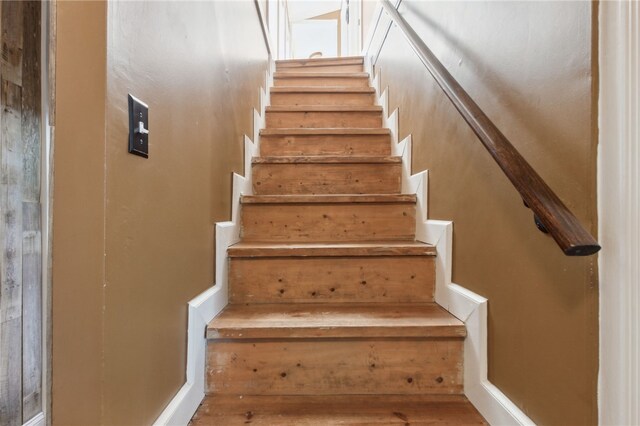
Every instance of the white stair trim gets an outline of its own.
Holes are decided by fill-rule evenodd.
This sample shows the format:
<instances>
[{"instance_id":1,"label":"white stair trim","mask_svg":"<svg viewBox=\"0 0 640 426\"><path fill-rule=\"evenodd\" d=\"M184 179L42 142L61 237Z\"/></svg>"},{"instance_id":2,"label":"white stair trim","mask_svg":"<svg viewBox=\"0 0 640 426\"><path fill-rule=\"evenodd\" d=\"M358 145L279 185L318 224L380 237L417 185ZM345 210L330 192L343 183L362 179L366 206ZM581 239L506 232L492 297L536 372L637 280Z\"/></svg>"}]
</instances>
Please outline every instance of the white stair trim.
<instances>
[{"instance_id":1,"label":"white stair trim","mask_svg":"<svg viewBox=\"0 0 640 426\"><path fill-rule=\"evenodd\" d=\"M417 197L416 214L416 239L435 246L437 251L436 264L436 280L435 299L437 303L466 324L467 332L464 347L464 385L465 395L485 419L492 425L536 425L533 421L493 384L487 378L488 363L487 342L487 299L474 293L460 285L452 282L453 221L428 220L428 170L411 175L411 157L412 139L411 134L398 143L399 113L397 109L388 115L389 105L388 87L380 94L379 75L373 78L373 84L379 94L377 103L383 107L383 125L391 130L392 155L402 156L403 165L402 192L408 194L415 193Z\"/></svg>"},{"instance_id":2,"label":"white stair trim","mask_svg":"<svg viewBox=\"0 0 640 426\"><path fill-rule=\"evenodd\" d=\"M251 159L259 154L259 130L265 126L265 110L269 102L268 88L272 85L276 62L270 57L267 71L265 73L264 87L260 88L260 111L253 109L253 141L245 134L244 139L244 176L234 173L232 180L232 208L231 221L216 223L216 269L215 284L188 303L188 328L186 382L155 421L153 426L182 426L188 424L205 396L206 341L205 332L207 324L224 309L228 302L228 263L227 248L240 240L240 200L242 195L252 195L251 176Z\"/></svg>"}]
</instances>

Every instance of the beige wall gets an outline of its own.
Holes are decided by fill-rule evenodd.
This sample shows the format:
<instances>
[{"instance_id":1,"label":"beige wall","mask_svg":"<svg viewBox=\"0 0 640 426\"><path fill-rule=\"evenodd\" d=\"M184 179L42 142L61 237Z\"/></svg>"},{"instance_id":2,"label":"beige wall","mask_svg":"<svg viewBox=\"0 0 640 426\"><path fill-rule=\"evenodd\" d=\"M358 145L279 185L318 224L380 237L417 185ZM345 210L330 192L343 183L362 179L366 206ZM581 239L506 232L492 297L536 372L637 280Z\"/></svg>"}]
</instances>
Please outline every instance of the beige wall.
<instances>
[{"instance_id":1,"label":"beige wall","mask_svg":"<svg viewBox=\"0 0 640 426\"><path fill-rule=\"evenodd\" d=\"M564 256L553 240L535 229L531 211L523 207L521 199L404 40L398 29L392 28L375 68L382 74L382 87L389 86L391 110L399 106L401 138L413 133L413 172L429 169L429 217L454 221L454 281L489 299L489 379L539 424L560 425L597 424L598 289L596 257L570 258ZM399 10L482 108L589 229L596 231L595 203L597 100L596 53L594 48L596 4L584 2L426 2L404 0Z\"/></svg>"},{"instance_id":2,"label":"beige wall","mask_svg":"<svg viewBox=\"0 0 640 426\"><path fill-rule=\"evenodd\" d=\"M52 416L55 425L75 425L98 424L101 412L102 348L102 310L104 306L103 284L105 275L104 242L104 179L106 67L106 4L99 2L58 2L57 12L56 87L56 125L54 163L52 297Z\"/></svg>"},{"instance_id":3,"label":"beige wall","mask_svg":"<svg viewBox=\"0 0 640 426\"><path fill-rule=\"evenodd\" d=\"M60 3L58 11L57 126L55 165L53 276L54 425L81 424L136 425L152 423L185 381L187 302L214 283L214 223L230 219L231 171L242 173L243 133L252 134L252 108L259 105L258 93L267 65L267 54L254 2L164 2ZM147 160L127 153L127 96L128 92L149 104L150 154Z\"/></svg>"}]
</instances>

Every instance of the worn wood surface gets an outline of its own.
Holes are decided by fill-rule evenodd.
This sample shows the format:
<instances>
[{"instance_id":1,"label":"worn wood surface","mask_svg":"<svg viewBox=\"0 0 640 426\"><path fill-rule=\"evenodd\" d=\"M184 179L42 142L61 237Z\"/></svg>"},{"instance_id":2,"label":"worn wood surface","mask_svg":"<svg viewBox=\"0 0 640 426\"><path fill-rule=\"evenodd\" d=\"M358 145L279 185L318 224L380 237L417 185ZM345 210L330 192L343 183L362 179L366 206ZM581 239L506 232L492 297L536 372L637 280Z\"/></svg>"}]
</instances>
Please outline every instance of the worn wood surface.
<instances>
[{"instance_id":1,"label":"worn wood surface","mask_svg":"<svg viewBox=\"0 0 640 426\"><path fill-rule=\"evenodd\" d=\"M312 304L308 303L230 305L207 326L207 337L213 339L244 339L339 338L402 338L406 337L429 338L450 338L463 337L467 334L463 323L434 303L389 303L383 304L353 303Z\"/></svg>"},{"instance_id":2,"label":"worn wood surface","mask_svg":"<svg viewBox=\"0 0 640 426\"><path fill-rule=\"evenodd\" d=\"M287 67L311 67L321 65L334 65L357 64L363 64L365 59L361 56L344 56L340 57L332 57L310 58L280 59L276 61L276 68Z\"/></svg>"},{"instance_id":3,"label":"worn wood surface","mask_svg":"<svg viewBox=\"0 0 640 426\"><path fill-rule=\"evenodd\" d=\"M2 51L0 62L0 209L0 313L0 424L5 425L21 425L42 411L42 259L40 185L41 151L40 22L41 2L3 2L0 6L0 44Z\"/></svg>"},{"instance_id":4,"label":"worn wood surface","mask_svg":"<svg viewBox=\"0 0 640 426\"><path fill-rule=\"evenodd\" d=\"M318 86L327 87L369 87L369 78L367 73L353 73L349 74L343 73L318 73L274 72L274 84L276 87L291 86L299 87L304 86L309 86L314 87Z\"/></svg>"},{"instance_id":5,"label":"worn wood surface","mask_svg":"<svg viewBox=\"0 0 640 426\"><path fill-rule=\"evenodd\" d=\"M329 132L322 133L315 129L302 129L310 132L293 132L289 129L270 129L275 131L266 133L266 129L261 131L260 144L260 151L263 156L373 156L387 156L391 154L390 135L386 129L363 129L356 133L348 133L333 129ZM386 130L381 133L377 130Z\"/></svg>"},{"instance_id":6,"label":"worn wood surface","mask_svg":"<svg viewBox=\"0 0 640 426\"><path fill-rule=\"evenodd\" d=\"M432 302L435 282L435 262L433 256L387 256L383 257L361 256L351 257L310 257L301 259L296 257L280 258L269 257L259 258L231 258L229 264L229 291L230 303L326 303L347 302L364 303L368 302L389 303Z\"/></svg>"},{"instance_id":7,"label":"worn wood surface","mask_svg":"<svg viewBox=\"0 0 640 426\"><path fill-rule=\"evenodd\" d=\"M315 73L328 72L334 73L339 72L343 73L364 72L363 58L354 58L337 60L321 58L319 59L285 60L280 60L276 61L276 71L281 72Z\"/></svg>"},{"instance_id":8,"label":"worn wood surface","mask_svg":"<svg viewBox=\"0 0 640 426\"><path fill-rule=\"evenodd\" d=\"M398 163L382 163L372 162L356 164L352 163L317 163L313 164L301 163L275 163L256 163L252 165L253 190L255 194L363 194L367 193L382 194L399 194L401 190L401 181L402 165Z\"/></svg>"},{"instance_id":9,"label":"worn wood surface","mask_svg":"<svg viewBox=\"0 0 640 426\"><path fill-rule=\"evenodd\" d=\"M367 242L352 242L324 243L313 242L307 243L239 242L228 248L228 256L235 257L255 258L260 257L319 257L372 256L376 257L385 256L436 256L436 251L434 246L414 241L371 241Z\"/></svg>"},{"instance_id":10,"label":"worn wood surface","mask_svg":"<svg viewBox=\"0 0 640 426\"><path fill-rule=\"evenodd\" d=\"M382 125L382 111L380 107L372 106L329 107L312 105L313 106L279 107L271 107L266 110L266 128L288 128L292 127L307 128L380 128Z\"/></svg>"},{"instance_id":11,"label":"worn wood surface","mask_svg":"<svg viewBox=\"0 0 640 426\"><path fill-rule=\"evenodd\" d=\"M334 129L330 128L316 129L294 128L268 129L264 128L260 130L260 136L279 136L294 135L298 136L313 135L337 136L348 135L390 135L390 130L386 128L369 129L355 128Z\"/></svg>"},{"instance_id":12,"label":"worn wood surface","mask_svg":"<svg viewBox=\"0 0 640 426\"><path fill-rule=\"evenodd\" d=\"M316 88L319 90L314 90L308 88L282 87L280 88L272 88L270 96L271 105L276 106L292 105L297 106L318 106L322 105L327 106L362 106L373 105L375 98L375 92L370 88Z\"/></svg>"},{"instance_id":13,"label":"worn wood surface","mask_svg":"<svg viewBox=\"0 0 640 426\"><path fill-rule=\"evenodd\" d=\"M190 426L244 425L248 424L263 426L305 426L336 425L349 426L390 425L405 426L410 425L467 426L487 424L470 402L462 395L422 395L346 396L342 395L322 396L246 396L220 395L206 397L191 422Z\"/></svg>"},{"instance_id":14,"label":"worn wood surface","mask_svg":"<svg viewBox=\"0 0 640 426\"><path fill-rule=\"evenodd\" d=\"M307 87L304 86L300 87L272 87L269 89L271 94L298 93L302 93L312 95L319 95L327 93L336 94L375 94L375 89L372 87ZM330 104L320 102L316 104L325 106L332 105L334 104ZM292 106L296 104L288 103L284 103L284 105ZM349 106L342 103L338 103L337 105ZM315 100L311 99L309 100L315 102Z\"/></svg>"},{"instance_id":15,"label":"worn wood surface","mask_svg":"<svg viewBox=\"0 0 640 426\"><path fill-rule=\"evenodd\" d=\"M464 324L433 302L435 282L435 247L415 241L415 195L401 195L401 158L389 156L391 145L389 129L380 129L381 121L367 122L362 114L382 114L369 97L368 75L337 72L336 68L353 59L279 61L272 98L276 105L267 109L267 129L261 129L261 156L252 160L253 194L241 197L241 241L229 248L229 306L208 325L207 374L207 399L194 418L193 424L387 424L485 424L463 396L463 346L466 333ZM317 72L321 66L332 67L330 72ZM359 57L354 65L363 65ZM376 128L361 129L374 124ZM221 401L217 406L208 402Z\"/></svg>"},{"instance_id":16,"label":"worn wood surface","mask_svg":"<svg viewBox=\"0 0 640 426\"><path fill-rule=\"evenodd\" d=\"M413 240L415 233L415 204L402 203L369 203L365 204L353 203L277 204L246 204L241 207L241 236L244 241L298 242L341 241L398 240Z\"/></svg>"},{"instance_id":17,"label":"worn wood surface","mask_svg":"<svg viewBox=\"0 0 640 426\"><path fill-rule=\"evenodd\" d=\"M408 394L459 394L463 393L462 380L462 338L450 339L415 339L377 340L333 339L235 340L210 340L208 346L207 367L208 393L257 395Z\"/></svg>"},{"instance_id":18,"label":"worn wood surface","mask_svg":"<svg viewBox=\"0 0 640 426\"><path fill-rule=\"evenodd\" d=\"M252 164L307 164L311 163L320 164L402 164L402 157L394 156L344 156L278 156L272 157L262 156L252 158Z\"/></svg>"},{"instance_id":19,"label":"worn wood surface","mask_svg":"<svg viewBox=\"0 0 640 426\"><path fill-rule=\"evenodd\" d=\"M304 204L346 203L403 203L414 204L417 200L416 194L364 194L342 195L315 194L313 195L245 195L241 197L241 204L287 204L291 203Z\"/></svg>"},{"instance_id":20,"label":"worn wood surface","mask_svg":"<svg viewBox=\"0 0 640 426\"><path fill-rule=\"evenodd\" d=\"M362 63L359 64L355 63L351 64L348 63L344 64L320 64L309 66L301 66L297 67L293 66L276 66L276 70L283 73L290 72L308 73L337 72L363 72L363 67Z\"/></svg>"}]
</instances>

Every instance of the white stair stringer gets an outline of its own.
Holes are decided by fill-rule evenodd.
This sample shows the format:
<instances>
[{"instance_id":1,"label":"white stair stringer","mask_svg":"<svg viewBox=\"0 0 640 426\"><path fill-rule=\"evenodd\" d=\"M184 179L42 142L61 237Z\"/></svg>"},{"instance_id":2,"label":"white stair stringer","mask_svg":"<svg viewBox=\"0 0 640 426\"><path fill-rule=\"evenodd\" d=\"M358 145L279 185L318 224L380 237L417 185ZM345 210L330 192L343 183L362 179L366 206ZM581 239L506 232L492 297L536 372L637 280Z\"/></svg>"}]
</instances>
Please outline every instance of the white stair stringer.
<instances>
[{"instance_id":1,"label":"white stair stringer","mask_svg":"<svg viewBox=\"0 0 640 426\"><path fill-rule=\"evenodd\" d=\"M251 174L251 159L259 155L260 129L265 127L265 110L270 101L268 89L273 85L273 73L275 69L275 61L270 58L264 81L264 86L260 88L260 110L253 109L253 140L244 134L244 177L234 172L232 178L232 212L230 221L215 223L215 284L188 303L188 324L186 382L166 407L154 423L154 426L176 425L187 425L205 396L205 378L206 340L204 331L207 324L228 305L228 263L227 248L240 240L240 200L242 195L252 195Z\"/></svg>"},{"instance_id":2,"label":"white stair stringer","mask_svg":"<svg viewBox=\"0 0 640 426\"><path fill-rule=\"evenodd\" d=\"M411 174L412 137L409 135L398 143L399 113L398 108L389 114L388 88L380 93L379 73L372 81L372 85L376 88L377 104L383 106L383 126L389 128L391 133L392 155L402 157L402 194L416 194L416 240L436 246L436 277L435 302L465 323L467 331L464 347L464 385L465 395L491 425L536 425L531 419L492 383L488 380L487 371L488 362L487 347L487 299L457 284L452 282L452 265L453 221L428 220L428 170Z\"/></svg>"}]
</instances>

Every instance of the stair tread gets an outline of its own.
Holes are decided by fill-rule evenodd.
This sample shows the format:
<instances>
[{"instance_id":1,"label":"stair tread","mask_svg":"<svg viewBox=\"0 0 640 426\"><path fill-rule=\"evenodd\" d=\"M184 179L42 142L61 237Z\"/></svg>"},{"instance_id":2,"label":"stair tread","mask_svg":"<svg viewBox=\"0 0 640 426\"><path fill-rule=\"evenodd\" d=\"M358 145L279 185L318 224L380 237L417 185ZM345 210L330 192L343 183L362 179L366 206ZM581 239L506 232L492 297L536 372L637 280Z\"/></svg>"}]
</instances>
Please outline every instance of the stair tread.
<instances>
[{"instance_id":1,"label":"stair tread","mask_svg":"<svg viewBox=\"0 0 640 426\"><path fill-rule=\"evenodd\" d=\"M402 162L402 157L398 156L348 156L344 155L340 156L328 156L319 155L315 156L281 156L259 157L252 157L252 164L302 164L317 163L321 164L332 163L352 164L357 163L395 163L397 164Z\"/></svg>"},{"instance_id":2,"label":"stair tread","mask_svg":"<svg viewBox=\"0 0 640 426\"><path fill-rule=\"evenodd\" d=\"M304 72L276 71L273 75L274 79L283 78L368 78L369 74L366 72Z\"/></svg>"},{"instance_id":3,"label":"stair tread","mask_svg":"<svg viewBox=\"0 0 640 426\"><path fill-rule=\"evenodd\" d=\"M347 303L324 304L302 303L291 303L287 304L246 304L228 305L207 327L207 338L232 338L236 339L265 338L391 338L413 337L422 338L439 337L460 338L466 336L466 329L463 323L441 307L434 303L411 304Z\"/></svg>"},{"instance_id":4,"label":"stair tread","mask_svg":"<svg viewBox=\"0 0 640 426\"><path fill-rule=\"evenodd\" d=\"M266 106L266 112L382 112L382 107L377 105L348 106L338 105L284 105L280 106Z\"/></svg>"},{"instance_id":5,"label":"stair tread","mask_svg":"<svg viewBox=\"0 0 640 426\"><path fill-rule=\"evenodd\" d=\"M415 203L417 198L415 194L345 194L343 195L313 194L307 195L243 195L241 199L241 204L282 204L293 203L300 204L323 203Z\"/></svg>"},{"instance_id":6,"label":"stair tread","mask_svg":"<svg viewBox=\"0 0 640 426\"><path fill-rule=\"evenodd\" d=\"M284 135L284 136L295 135L390 135L390 130L387 128L267 128L263 129L260 129L260 136L266 136L275 135L279 136Z\"/></svg>"},{"instance_id":7,"label":"stair tread","mask_svg":"<svg viewBox=\"0 0 640 426\"><path fill-rule=\"evenodd\" d=\"M329 257L364 256L436 256L436 250L434 246L418 241L371 241L367 242L321 243L282 243L260 242L238 242L228 248L228 256L233 257Z\"/></svg>"},{"instance_id":8,"label":"stair tread","mask_svg":"<svg viewBox=\"0 0 640 426\"><path fill-rule=\"evenodd\" d=\"M326 63L336 62L342 64L363 63L364 59L362 56L346 56L344 57L333 57L311 58L289 59L280 59L275 61L277 65L298 64L309 65L326 65Z\"/></svg>"},{"instance_id":9,"label":"stair tread","mask_svg":"<svg viewBox=\"0 0 640 426\"><path fill-rule=\"evenodd\" d=\"M249 422L253 425L308 426L333 425L351 426L374 425L438 425L442 426L465 425L484 425L488 424L464 395L352 395L288 396L217 395L205 397L198 411L191 421L189 426L232 425L243 425Z\"/></svg>"},{"instance_id":10,"label":"stair tread","mask_svg":"<svg viewBox=\"0 0 640 426\"><path fill-rule=\"evenodd\" d=\"M355 87L333 86L282 86L270 88L271 93L369 93L367 94L375 93L375 89L372 87Z\"/></svg>"}]
</instances>

